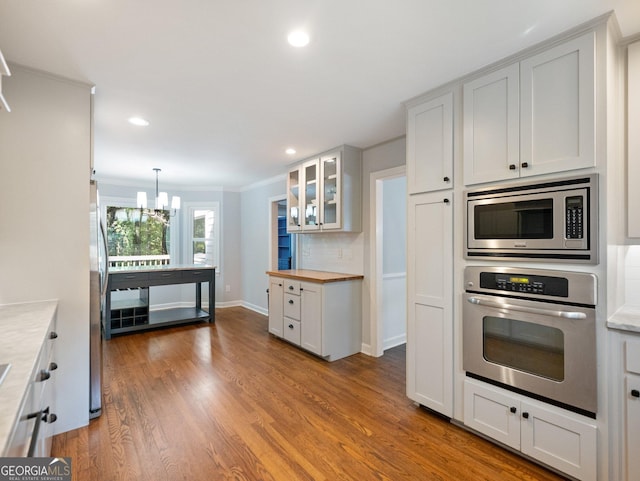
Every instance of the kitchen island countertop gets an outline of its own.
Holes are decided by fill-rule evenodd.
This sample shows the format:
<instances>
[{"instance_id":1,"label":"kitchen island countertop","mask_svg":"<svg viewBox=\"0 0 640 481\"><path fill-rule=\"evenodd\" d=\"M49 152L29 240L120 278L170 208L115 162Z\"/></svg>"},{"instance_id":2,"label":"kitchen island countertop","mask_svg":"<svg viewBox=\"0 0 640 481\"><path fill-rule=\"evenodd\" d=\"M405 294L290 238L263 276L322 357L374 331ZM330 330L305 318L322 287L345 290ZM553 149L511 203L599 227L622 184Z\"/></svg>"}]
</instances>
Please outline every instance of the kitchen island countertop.
<instances>
[{"instance_id":1,"label":"kitchen island countertop","mask_svg":"<svg viewBox=\"0 0 640 481\"><path fill-rule=\"evenodd\" d=\"M0 337L0 362L12 364L0 387L0 455L4 452L11 436L26 392L28 387L42 347L48 334L48 328L57 311L57 301L43 301L26 303L0 305L0 330L4 333Z\"/></svg>"},{"instance_id":2,"label":"kitchen island countertop","mask_svg":"<svg viewBox=\"0 0 640 481\"><path fill-rule=\"evenodd\" d=\"M294 269L290 270L265 271L267 275L291 279L303 281L322 283L337 282L352 280L359 280L364 278L364 275L354 274L349 274L303 269Z\"/></svg>"}]
</instances>

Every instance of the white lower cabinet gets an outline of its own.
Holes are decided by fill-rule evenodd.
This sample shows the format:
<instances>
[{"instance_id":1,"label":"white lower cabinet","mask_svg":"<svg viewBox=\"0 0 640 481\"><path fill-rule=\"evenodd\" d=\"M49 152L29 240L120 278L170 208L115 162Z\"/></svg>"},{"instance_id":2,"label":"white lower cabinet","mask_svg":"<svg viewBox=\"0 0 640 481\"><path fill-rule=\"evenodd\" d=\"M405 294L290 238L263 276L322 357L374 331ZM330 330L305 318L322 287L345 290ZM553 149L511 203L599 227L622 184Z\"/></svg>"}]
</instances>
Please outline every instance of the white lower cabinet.
<instances>
[{"instance_id":1,"label":"white lower cabinet","mask_svg":"<svg viewBox=\"0 0 640 481\"><path fill-rule=\"evenodd\" d=\"M332 282L312 282L294 281L270 275L269 322L269 332L329 361L334 361L361 351L362 337L362 306L361 279Z\"/></svg>"},{"instance_id":2,"label":"white lower cabinet","mask_svg":"<svg viewBox=\"0 0 640 481\"><path fill-rule=\"evenodd\" d=\"M628 481L640 479L640 340L635 340L630 339L623 341L625 344L625 410L626 418L624 422L625 438L625 462L626 479Z\"/></svg>"},{"instance_id":3,"label":"white lower cabinet","mask_svg":"<svg viewBox=\"0 0 640 481\"><path fill-rule=\"evenodd\" d=\"M466 379L464 389L464 424L470 428L557 470L580 480L597 480L597 427L587 418L472 379Z\"/></svg>"}]
</instances>

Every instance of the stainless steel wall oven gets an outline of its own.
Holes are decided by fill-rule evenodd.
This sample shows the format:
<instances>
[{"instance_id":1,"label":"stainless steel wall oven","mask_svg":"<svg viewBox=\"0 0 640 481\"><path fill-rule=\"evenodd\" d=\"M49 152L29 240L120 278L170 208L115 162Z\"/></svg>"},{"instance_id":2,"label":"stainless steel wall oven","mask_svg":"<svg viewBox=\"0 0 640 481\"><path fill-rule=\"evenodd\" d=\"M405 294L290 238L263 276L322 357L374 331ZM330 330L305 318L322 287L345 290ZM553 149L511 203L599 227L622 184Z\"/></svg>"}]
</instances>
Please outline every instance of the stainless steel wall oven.
<instances>
[{"instance_id":1,"label":"stainless steel wall oven","mask_svg":"<svg viewBox=\"0 0 640 481\"><path fill-rule=\"evenodd\" d=\"M465 269L465 289L463 313L463 367L467 375L554 404L595 419L597 408L596 335L595 325L596 281L595 275L587 273L508 267L488 267L470 266Z\"/></svg>"},{"instance_id":2,"label":"stainless steel wall oven","mask_svg":"<svg viewBox=\"0 0 640 481\"><path fill-rule=\"evenodd\" d=\"M595 264L598 262L597 239L597 212L598 198L597 191L598 177L596 173L588 176L559 179L553 181L495 186L466 192L467 213L465 254L467 258L554 260Z\"/></svg>"}]
</instances>

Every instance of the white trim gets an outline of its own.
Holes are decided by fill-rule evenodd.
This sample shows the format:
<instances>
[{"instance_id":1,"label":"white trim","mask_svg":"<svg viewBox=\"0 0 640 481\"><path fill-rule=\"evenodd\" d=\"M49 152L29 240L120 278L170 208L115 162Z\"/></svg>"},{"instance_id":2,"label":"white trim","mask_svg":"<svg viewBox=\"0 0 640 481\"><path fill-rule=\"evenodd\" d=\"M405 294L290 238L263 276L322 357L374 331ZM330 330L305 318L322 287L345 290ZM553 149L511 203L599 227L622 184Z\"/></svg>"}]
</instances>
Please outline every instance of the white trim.
<instances>
[{"instance_id":1,"label":"white trim","mask_svg":"<svg viewBox=\"0 0 640 481\"><path fill-rule=\"evenodd\" d=\"M268 317L268 309L249 303L245 301L241 301L241 304L239 304L241 307L246 308L260 314Z\"/></svg>"},{"instance_id":2,"label":"white trim","mask_svg":"<svg viewBox=\"0 0 640 481\"><path fill-rule=\"evenodd\" d=\"M406 344L407 339L406 332L405 334L396 336L388 339L385 339L383 343L384 344L383 349L385 350L401 345Z\"/></svg>"},{"instance_id":3,"label":"white trim","mask_svg":"<svg viewBox=\"0 0 640 481\"><path fill-rule=\"evenodd\" d=\"M383 213L383 196L382 181L391 179L406 176L406 165L405 165L370 173L370 187L369 192L371 209L370 210L370 228L369 237L371 246L370 252L370 334L371 340L370 355L377 357L382 356L384 352L384 345L382 337L383 331L380 321L382 309L382 297L383 275L382 271L383 239L382 219Z\"/></svg>"}]
</instances>

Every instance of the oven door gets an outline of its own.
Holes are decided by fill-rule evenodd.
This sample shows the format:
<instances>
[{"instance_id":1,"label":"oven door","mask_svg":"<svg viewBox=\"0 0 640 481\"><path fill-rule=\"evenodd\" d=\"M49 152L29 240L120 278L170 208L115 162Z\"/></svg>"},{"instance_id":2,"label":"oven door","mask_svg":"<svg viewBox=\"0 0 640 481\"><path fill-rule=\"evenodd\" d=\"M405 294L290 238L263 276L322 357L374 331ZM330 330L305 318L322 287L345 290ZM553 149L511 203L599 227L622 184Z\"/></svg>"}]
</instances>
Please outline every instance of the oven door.
<instances>
[{"instance_id":1,"label":"oven door","mask_svg":"<svg viewBox=\"0 0 640 481\"><path fill-rule=\"evenodd\" d=\"M580 412L595 415L597 408L595 309L560 305L551 303L466 293L463 311L463 367L468 373Z\"/></svg>"},{"instance_id":2,"label":"oven door","mask_svg":"<svg viewBox=\"0 0 640 481\"><path fill-rule=\"evenodd\" d=\"M587 189L573 189L566 191L496 197L469 200L467 207L468 249L513 250L539 250L588 249L588 218ZM574 224L567 223L567 216L570 212L575 214L568 219ZM579 219L572 219L577 216L579 211ZM571 232L566 231L571 226Z\"/></svg>"}]
</instances>

